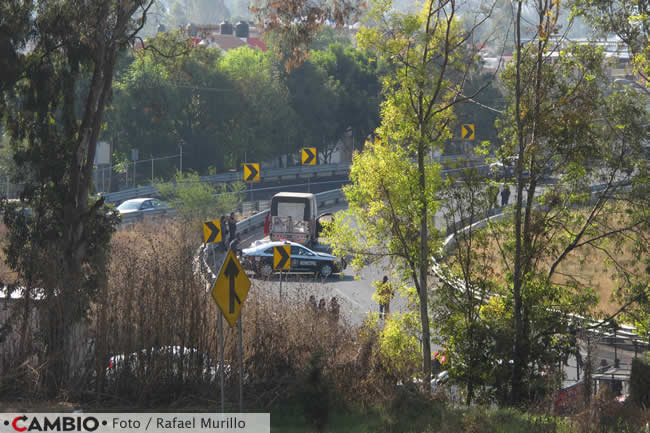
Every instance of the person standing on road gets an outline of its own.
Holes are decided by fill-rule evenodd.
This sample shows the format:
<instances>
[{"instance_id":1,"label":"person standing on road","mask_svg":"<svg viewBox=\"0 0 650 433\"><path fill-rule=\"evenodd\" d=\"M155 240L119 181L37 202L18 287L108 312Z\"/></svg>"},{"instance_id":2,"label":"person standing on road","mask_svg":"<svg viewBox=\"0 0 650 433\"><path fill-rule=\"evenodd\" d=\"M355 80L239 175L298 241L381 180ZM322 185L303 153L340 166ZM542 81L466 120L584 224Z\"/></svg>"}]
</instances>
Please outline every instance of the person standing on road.
<instances>
[{"instance_id":1,"label":"person standing on road","mask_svg":"<svg viewBox=\"0 0 650 433\"><path fill-rule=\"evenodd\" d=\"M390 302L393 296L393 292L389 282L388 281L388 276L384 276L382 281L377 284L377 289L376 293L378 298L379 308L379 314L381 319L385 319L387 315L389 315Z\"/></svg>"},{"instance_id":2,"label":"person standing on road","mask_svg":"<svg viewBox=\"0 0 650 433\"><path fill-rule=\"evenodd\" d=\"M487 188L487 194L489 203L488 204L488 209L492 209L497 207L498 199L499 189L498 185L490 184Z\"/></svg>"},{"instance_id":3,"label":"person standing on road","mask_svg":"<svg viewBox=\"0 0 650 433\"><path fill-rule=\"evenodd\" d=\"M225 252L228 248L229 239L228 236L228 218L224 215L222 215L220 219L220 226L222 234L222 239L221 246Z\"/></svg>"},{"instance_id":4,"label":"person standing on road","mask_svg":"<svg viewBox=\"0 0 650 433\"><path fill-rule=\"evenodd\" d=\"M235 215L234 212L231 212L230 216L228 219L228 229L230 236L230 241L232 241L235 237L237 228L236 223Z\"/></svg>"},{"instance_id":5,"label":"person standing on road","mask_svg":"<svg viewBox=\"0 0 650 433\"><path fill-rule=\"evenodd\" d=\"M504 183L504 187L501 193L501 206L503 207L507 205L508 205L510 193L509 185L505 184Z\"/></svg>"}]
</instances>

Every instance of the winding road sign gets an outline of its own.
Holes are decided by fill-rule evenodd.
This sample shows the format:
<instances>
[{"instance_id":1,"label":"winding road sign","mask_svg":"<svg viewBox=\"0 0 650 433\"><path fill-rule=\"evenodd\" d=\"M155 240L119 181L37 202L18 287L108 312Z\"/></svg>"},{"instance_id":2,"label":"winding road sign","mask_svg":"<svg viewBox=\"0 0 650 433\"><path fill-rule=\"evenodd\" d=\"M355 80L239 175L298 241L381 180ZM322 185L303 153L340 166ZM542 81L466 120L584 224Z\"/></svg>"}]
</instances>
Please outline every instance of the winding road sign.
<instances>
[{"instance_id":1,"label":"winding road sign","mask_svg":"<svg viewBox=\"0 0 650 433\"><path fill-rule=\"evenodd\" d=\"M311 147L313 148L303 148L301 153L302 155L302 165L316 165L317 161L316 162L316 157L317 153L316 148Z\"/></svg>"},{"instance_id":2,"label":"winding road sign","mask_svg":"<svg viewBox=\"0 0 650 433\"><path fill-rule=\"evenodd\" d=\"M260 181L260 163L244 163L244 180L247 182L255 182Z\"/></svg>"},{"instance_id":3,"label":"winding road sign","mask_svg":"<svg viewBox=\"0 0 650 433\"><path fill-rule=\"evenodd\" d=\"M215 220L211 221L203 222L204 242L207 243L213 243L222 241L222 234L220 224L220 220Z\"/></svg>"},{"instance_id":4,"label":"winding road sign","mask_svg":"<svg viewBox=\"0 0 650 433\"><path fill-rule=\"evenodd\" d=\"M475 138L475 128L474 124L463 124L461 130L461 138L467 140L474 140Z\"/></svg>"},{"instance_id":5,"label":"winding road sign","mask_svg":"<svg viewBox=\"0 0 650 433\"><path fill-rule=\"evenodd\" d=\"M273 266L274 270L289 270L291 265L290 245L282 245L278 246L273 246Z\"/></svg>"},{"instance_id":6,"label":"winding road sign","mask_svg":"<svg viewBox=\"0 0 650 433\"><path fill-rule=\"evenodd\" d=\"M246 299L251 284L249 279L235 255L233 250L229 250L212 289L212 295L232 329L235 326L243 305Z\"/></svg>"}]
</instances>

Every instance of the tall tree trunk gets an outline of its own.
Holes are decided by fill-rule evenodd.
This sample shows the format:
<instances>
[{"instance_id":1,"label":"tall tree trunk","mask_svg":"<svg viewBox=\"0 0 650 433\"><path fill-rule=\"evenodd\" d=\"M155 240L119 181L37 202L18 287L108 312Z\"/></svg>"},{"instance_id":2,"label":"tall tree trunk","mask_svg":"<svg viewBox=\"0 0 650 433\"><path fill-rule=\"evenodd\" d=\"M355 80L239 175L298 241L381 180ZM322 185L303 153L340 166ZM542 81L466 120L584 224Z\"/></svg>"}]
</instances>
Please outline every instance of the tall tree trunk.
<instances>
[{"instance_id":1,"label":"tall tree trunk","mask_svg":"<svg viewBox=\"0 0 650 433\"><path fill-rule=\"evenodd\" d=\"M522 308L522 299L521 295L522 285L522 243L521 234L523 187L521 180L521 160L525 147L522 121L520 112L521 92L521 29L522 1L519 0L515 19L516 33L516 72L515 95L515 114L517 122L519 155L516 166L517 191L515 209L515 245L513 291L514 327L515 331L512 356L513 360L512 378L511 403L515 404L520 401L522 394L523 361L522 344L523 337Z\"/></svg>"},{"instance_id":2,"label":"tall tree trunk","mask_svg":"<svg viewBox=\"0 0 650 433\"><path fill-rule=\"evenodd\" d=\"M428 266L429 261L428 238L428 206L426 192L426 180L425 163L426 147L422 140L424 135L421 135L420 142L418 146L418 159L419 181L421 210L420 233L420 259L419 268L420 290L419 296L420 300L420 309L422 329L423 351L423 371L428 384L431 377L431 356L430 333L430 327L428 315Z\"/></svg>"},{"instance_id":3,"label":"tall tree trunk","mask_svg":"<svg viewBox=\"0 0 650 433\"><path fill-rule=\"evenodd\" d=\"M85 314L83 301L84 281L83 260L88 251L89 235L87 231L88 221L95 209L89 209L89 198L92 181L92 171L97 142L103 120L104 111L112 86L113 73L117 54L117 47L107 45L100 39L104 36L99 32L98 43L93 74L87 98L84 105L84 110L75 150L72 154L72 160L69 170L69 182L63 207L64 219L64 281L59 282L59 289L56 295L56 309L51 312L51 335L49 363L50 375L48 386L51 395L67 385L69 368L66 348L67 336L72 327Z\"/></svg>"}]
</instances>

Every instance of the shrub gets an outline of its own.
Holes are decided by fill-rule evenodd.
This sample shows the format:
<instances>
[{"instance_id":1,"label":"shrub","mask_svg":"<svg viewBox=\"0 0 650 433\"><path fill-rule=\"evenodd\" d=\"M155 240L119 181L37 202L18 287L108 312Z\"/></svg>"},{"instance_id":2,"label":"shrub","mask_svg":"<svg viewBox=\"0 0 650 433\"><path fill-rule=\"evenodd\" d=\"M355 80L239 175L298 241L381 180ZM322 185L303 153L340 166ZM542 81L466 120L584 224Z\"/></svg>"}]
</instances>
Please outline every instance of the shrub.
<instances>
[{"instance_id":1,"label":"shrub","mask_svg":"<svg viewBox=\"0 0 650 433\"><path fill-rule=\"evenodd\" d=\"M644 362L640 359L636 358L632 360L632 367L630 379L630 398L632 402L643 408L650 408L650 365Z\"/></svg>"}]
</instances>

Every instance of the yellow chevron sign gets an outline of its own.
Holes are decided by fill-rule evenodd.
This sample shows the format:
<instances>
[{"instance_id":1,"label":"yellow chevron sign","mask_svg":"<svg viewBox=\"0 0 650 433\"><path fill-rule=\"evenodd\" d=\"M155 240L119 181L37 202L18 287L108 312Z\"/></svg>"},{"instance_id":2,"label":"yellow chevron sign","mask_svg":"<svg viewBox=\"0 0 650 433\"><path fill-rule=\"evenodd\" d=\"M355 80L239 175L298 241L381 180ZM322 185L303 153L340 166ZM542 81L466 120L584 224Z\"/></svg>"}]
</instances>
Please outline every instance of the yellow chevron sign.
<instances>
[{"instance_id":1,"label":"yellow chevron sign","mask_svg":"<svg viewBox=\"0 0 650 433\"><path fill-rule=\"evenodd\" d=\"M260 181L260 163L245 163L243 173L244 171L244 180L247 182L255 182Z\"/></svg>"},{"instance_id":2,"label":"yellow chevron sign","mask_svg":"<svg viewBox=\"0 0 650 433\"><path fill-rule=\"evenodd\" d=\"M461 138L467 140L474 140L475 138L475 128L474 124L463 124L461 130Z\"/></svg>"},{"instance_id":3,"label":"yellow chevron sign","mask_svg":"<svg viewBox=\"0 0 650 433\"><path fill-rule=\"evenodd\" d=\"M301 153L302 157L301 159L302 161L302 165L316 165L317 161L317 153L316 148L312 147L313 148L303 148Z\"/></svg>"},{"instance_id":4,"label":"yellow chevron sign","mask_svg":"<svg viewBox=\"0 0 650 433\"><path fill-rule=\"evenodd\" d=\"M274 270L289 270L291 265L290 245L282 245L278 246L273 246L273 266Z\"/></svg>"}]
</instances>

